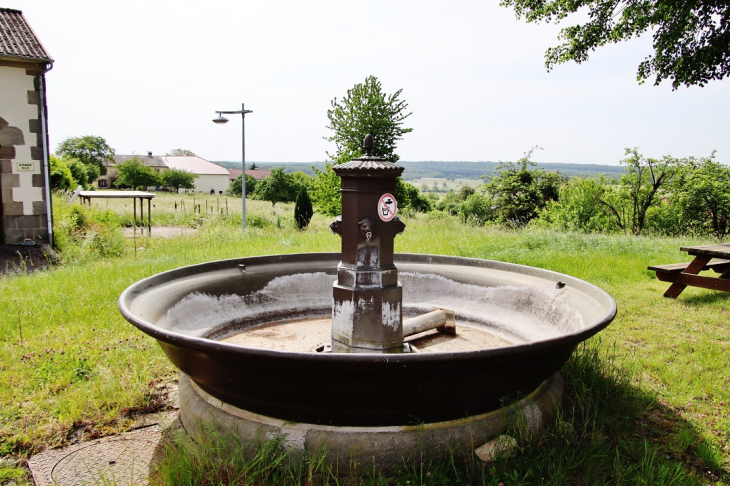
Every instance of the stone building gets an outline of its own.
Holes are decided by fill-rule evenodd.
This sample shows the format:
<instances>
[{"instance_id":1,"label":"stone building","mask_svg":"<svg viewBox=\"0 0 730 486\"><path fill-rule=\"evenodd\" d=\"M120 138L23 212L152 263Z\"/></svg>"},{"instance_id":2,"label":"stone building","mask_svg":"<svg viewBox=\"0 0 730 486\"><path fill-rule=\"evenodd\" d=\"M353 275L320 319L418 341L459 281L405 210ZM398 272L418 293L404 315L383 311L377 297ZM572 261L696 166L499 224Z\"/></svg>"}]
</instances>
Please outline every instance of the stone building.
<instances>
[{"instance_id":1,"label":"stone building","mask_svg":"<svg viewBox=\"0 0 730 486\"><path fill-rule=\"evenodd\" d=\"M52 243L52 218L48 171L48 142L45 74L53 67L53 61L36 36L20 11L0 7L0 212L1 216L0 239L6 244L27 244Z\"/></svg>"}]
</instances>

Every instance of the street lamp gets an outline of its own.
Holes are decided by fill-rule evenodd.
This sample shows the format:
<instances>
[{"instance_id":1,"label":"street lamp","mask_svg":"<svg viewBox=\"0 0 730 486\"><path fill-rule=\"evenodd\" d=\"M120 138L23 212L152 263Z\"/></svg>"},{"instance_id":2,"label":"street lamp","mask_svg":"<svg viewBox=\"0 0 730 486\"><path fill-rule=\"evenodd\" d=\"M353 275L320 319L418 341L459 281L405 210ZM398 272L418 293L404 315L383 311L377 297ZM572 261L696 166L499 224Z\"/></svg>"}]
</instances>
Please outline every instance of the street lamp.
<instances>
[{"instance_id":1,"label":"street lamp","mask_svg":"<svg viewBox=\"0 0 730 486\"><path fill-rule=\"evenodd\" d=\"M245 172L246 168L245 163L245 114L253 112L250 110L245 110L243 102L241 111L216 111L218 117L214 118L212 121L217 124L226 124L229 120L222 115L225 114L242 114L242 195L242 229L245 234L246 226L246 199L245 176Z\"/></svg>"}]
</instances>

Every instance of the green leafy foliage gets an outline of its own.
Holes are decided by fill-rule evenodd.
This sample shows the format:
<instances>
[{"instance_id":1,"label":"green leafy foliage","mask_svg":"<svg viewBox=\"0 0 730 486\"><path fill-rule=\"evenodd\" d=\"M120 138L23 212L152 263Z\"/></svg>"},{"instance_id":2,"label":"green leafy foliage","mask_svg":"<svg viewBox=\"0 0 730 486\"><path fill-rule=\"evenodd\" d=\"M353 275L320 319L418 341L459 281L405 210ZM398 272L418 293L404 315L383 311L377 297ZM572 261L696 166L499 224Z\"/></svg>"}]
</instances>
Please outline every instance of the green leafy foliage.
<instances>
[{"instance_id":1,"label":"green leafy foliage","mask_svg":"<svg viewBox=\"0 0 730 486\"><path fill-rule=\"evenodd\" d=\"M51 188L57 190L67 191L75 188L76 186L74 178L65 160L50 154L49 160L50 162L50 180Z\"/></svg>"},{"instance_id":2,"label":"green leafy foliage","mask_svg":"<svg viewBox=\"0 0 730 486\"><path fill-rule=\"evenodd\" d=\"M97 136L84 136L80 137L71 137L60 143L56 150L56 155L69 159L77 159L87 166L94 166L98 171L88 171L89 183L93 182L100 175L105 175L107 171L106 166L114 163L114 149L110 147L104 138Z\"/></svg>"},{"instance_id":3,"label":"green leafy foliage","mask_svg":"<svg viewBox=\"0 0 730 486\"><path fill-rule=\"evenodd\" d=\"M619 228L624 231L629 231L635 234L640 234L644 228L647 212L652 206L658 204L661 192L672 181L683 161L667 156L660 160L651 158L646 158L639 153L637 148L631 149L627 148L625 152L628 157L620 162L625 166L625 174L620 178L617 190L613 191L604 191L599 200Z\"/></svg>"},{"instance_id":4,"label":"green leafy foliage","mask_svg":"<svg viewBox=\"0 0 730 486\"><path fill-rule=\"evenodd\" d=\"M166 169L161 175L161 184L168 187L174 188L176 192L181 188L188 189L195 189L195 180L198 176L192 172L176 169Z\"/></svg>"},{"instance_id":5,"label":"green leafy foliage","mask_svg":"<svg viewBox=\"0 0 730 486\"><path fill-rule=\"evenodd\" d=\"M418 212L428 212L433 209L431 201L420 193L417 187L399 178L396 181L396 199L399 209L409 209Z\"/></svg>"},{"instance_id":6,"label":"green leafy foliage","mask_svg":"<svg viewBox=\"0 0 730 486\"><path fill-rule=\"evenodd\" d=\"M295 178L288 174L284 173L283 168L272 169L270 176L258 182L252 196L253 199L269 201L273 206L278 202L291 202L295 201L297 194L299 185Z\"/></svg>"},{"instance_id":7,"label":"green leafy foliage","mask_svg":"<svg viewBox=\"0 0 730 486\"><path fill-rule=\"evenodd\" d=\"M490 178L484 187L486 194L492 202L493 219L499 223L512 227L523 227L535 218L540 210L551 200L557 200L560 186L564 183L564 178L556 172L547 172L529 159L534 151L538 147L533 147L520 159L516 162L505 162L500 164L496 171L497 175ZM477 200L472 194L472 202Z\"/></svg>"},{"instance_id":8,"label":"green leafy foliage","mask_svg":"<svg viewBox=\"0 0 730 486\"><path fill-rule=\"evenodd\" d=\"M89 187L91 180L95 180L99 175L98 167L93 165L87 166L77 159L70 159L66 161L75 181L76 185L80 185L85 189Z\"/></svg>"},{"instance_id":9,"label":"green leafy foliage","mask_svg":"<svg viewBox=\"0 0 730 486\"><path fill-rule=\"evenodd\" d=\"M605 198L605 192L614 190L604 178L599 179L573 178L561 187L558 199L549 201L539 215L540 224L558 229L585 232L612 232L618 229L616 223L611 219L604 206L599 202L601 198Z\"/></svg>"},{"instance_id":10,"label":"green leafy foliage","mask_svg":"<svg viewBox=\"0 0 730 486\"><path fill-rule=\"evenodd\" d=\"M120 187L132 188L154 186L160 185L161 181L160 176L154 169L146 165L140 157L136 156L116 166L118 174L116 185Z\"/></svg>"},{"instance_id":11,"label":"green leafy foliage","mask_svg":"<svg viewBox=\"0 0 730 486\"><path fill-rule=\"evenodd\" d=\"M586 61L593 50L610 43L616 43L640 36L648 31L652 33L654 54L649 56L638 65L637 79L642 82L655 75L655 85L666 79L671 79L674 90L682 84L687 86L696 85L702 86L711 80L720 80L730 75L730 51L727 46L730 35L730 3L718 0L693 0L680 2L611 0L502 0L501 5L514 8L518 18L524 17L529 22L560 22L569 18L580 21L562 29L559 38L565 40L563 44L548 49L546 53L546 65L549 70L557 65L571 60L580 63Z\"/></svg>"},{"instance_id":12,"label":"green leafy foliage","mask_svg":"<svg viewBox=\"0 0 730 486\"><path fill-rule=\"evenodd\" d=\"M324 139L336 143L337 153L331 158L340 162L347 161L362 155L362 144L366 135L372 135L375 145L372 154L395 163L399 158L395 151L397 141L402 139L403 135L412 131L412 128L403 128L404 120L412 114L407 112L408 103L398 98L403 90L397 90L392 96L383 92L381 84L375 76L368 76L364 83L357 83L340 101L336 98L331 101L332 108L326 112L330 123L327 127L335 133Z\"/></svg>"},{"instance_id":13,"label":"green leafy foliage","mask_svg":"<svg viewBox=\"0 0 730 486\"><path fill-rule=\"evenodd\" d=\"M194 152L187 149L177 148L175 148L166 153L165 156L197 156Z\"/></svg>"},{"instance_id":14,"label":"green leafy foliage","mask_svg":"<svg viewBox=\"0 0 730 486\"><path fill-rule=\"evenodd\" d=\"M489 196L479 193L474 193L470 195L457 206L457 210L459 217L463 223L475 226L482 226L486 223L495 219L495 213L493 209L493 201Z\"/></svg>"},{"instance_id":15,"label":"green leafy foliage","mask_svg":"<svg viewBox=\"0 0 730 486\"><path fill-rule=\"evenodd\" d=\"M411 132L412 128L403 128L404 120L412 114L407 112L407 103L399 98L402 90L397 90L392 96L383 92L381 82L374 76L368 76L364 83L356 84L341 100L333 99L331 103L332 108L327 111L329 122L328 128L334 133L324 139L336 143L337 151L334 155L329 154L334 163L326 164L325 171L312 167L317 177L312 182L312 198L318 212L332 216L341 214L340 178L332 171L332 166L346 162L363 155L362 144L366 135L371 134L374 140L373 155L395 163L400 158L395 152L397 142L405 134ZM432 202L422 196L413 185L404 186L401 180L397 193L398 203L401 208L411 208L417 211L430 211Z\"/></svg>"},{"instance_id":16,"label":"green leafy foliage","mask_svg":"<svg viewBox=\"0 0 730 486\"><path fill-rule=\"evenodd\" d=\"M324 171L313 168L316 174L314 182L313 201L317 208L317 211L325 215L332 216L340 215L342 211L341 194L340 190L341 186L341 181L339 176L334 172L332 164L327 164Z\"/></svg>"},{"instance_id":17,"label":"green leafy foliage","mask_svg":"<svg viewBox=\"0 0 730 486\"><path fill-rule=\"evenodd\" d=\"M685 165L679 170L674 186L674 201L681 211L682 220L692 229L699 234L711 234L722 240L730 231L730 167L714 161L714 152L710 157L697 159L691 158L687 160Z\"/></svg>"},{"instance_id":18,"label":"green leafy foliage","mask_svg":"<svg viewBox=\"0 0 730 486\"><path fill-rule=\"evenodd\" d=\"M307 188L301 184L296 198L294 212L294 217L297 228L301 230L308 226L313 216L313 209L311 200L308 194Z\"/></svg>"},{"instance_id":19,"label":"green leafy foliage","mask_svg":"<svg viewBox=\"0 0 730 486\"><path fill-rule=\"evenodd\" d=\"M228 195L233 196L242 196L242 184L241 186L242 179L240 175L233 181L232 181L227 192ZM246 192L247 198L251 196L255 191L258 182L253 176L246 174Z\"/></svg>"}]
</instances>

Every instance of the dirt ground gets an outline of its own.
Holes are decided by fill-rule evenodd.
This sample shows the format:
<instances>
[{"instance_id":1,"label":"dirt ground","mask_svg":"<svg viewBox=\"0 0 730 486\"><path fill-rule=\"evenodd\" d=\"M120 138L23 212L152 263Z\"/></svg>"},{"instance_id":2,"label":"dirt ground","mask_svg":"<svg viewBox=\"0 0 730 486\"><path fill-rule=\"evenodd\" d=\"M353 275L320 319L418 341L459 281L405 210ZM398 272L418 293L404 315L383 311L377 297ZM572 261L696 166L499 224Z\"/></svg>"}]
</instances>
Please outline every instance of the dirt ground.
<instances>
[{"instance_id":1,"label":"dirt ground","mask_svg":"<svg viewBox=\"0 0 730 486\"><path fill-rule=\"evenodd\" d=\"M48 267L51 263L51 259L47 251L35 246L11 245L0 245L0 275L15 273L20 273L33 272Z\"/></svg>"}]
</instances>

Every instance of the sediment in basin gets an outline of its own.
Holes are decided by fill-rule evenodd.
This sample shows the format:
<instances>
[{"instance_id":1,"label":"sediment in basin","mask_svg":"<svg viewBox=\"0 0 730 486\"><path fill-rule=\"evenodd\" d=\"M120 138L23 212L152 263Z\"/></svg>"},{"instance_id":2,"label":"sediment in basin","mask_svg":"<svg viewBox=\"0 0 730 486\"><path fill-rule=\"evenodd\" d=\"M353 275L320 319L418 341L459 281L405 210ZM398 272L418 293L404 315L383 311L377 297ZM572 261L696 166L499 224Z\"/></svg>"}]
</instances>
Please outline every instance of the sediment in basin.
<instances>
[{"instance_id":1,"label":"sediment in basin","mask_svg":"<svg viewBox=\"0 0 730 486\"><path fill-rule=\"evenodd\" d=\"M270 256L214 262L166 272L134 284L120 298L120 309L129 321L158 340L168 357L206 392L230 405L279 419L316 424L385 426L437 422L480 414L498 408L503 400L529 394L562 366L577 345L607 325L615 314L615 303L608 294L584 281L549 271L491 261L427 255L395 255L403 290L404 315L428 312L435 306L455 309L458 320L480 327L512 345L475 350L395 355L350 355L287 351L240 346L219 340L245 328L279 321L327 316L331 309L331 290L340 253Z\"/></svg>"}]
</instances>

